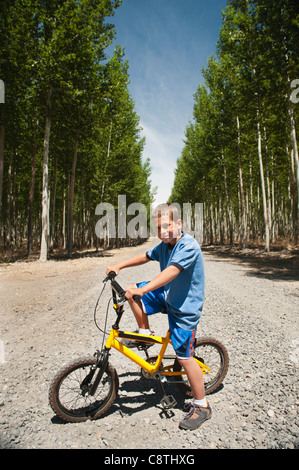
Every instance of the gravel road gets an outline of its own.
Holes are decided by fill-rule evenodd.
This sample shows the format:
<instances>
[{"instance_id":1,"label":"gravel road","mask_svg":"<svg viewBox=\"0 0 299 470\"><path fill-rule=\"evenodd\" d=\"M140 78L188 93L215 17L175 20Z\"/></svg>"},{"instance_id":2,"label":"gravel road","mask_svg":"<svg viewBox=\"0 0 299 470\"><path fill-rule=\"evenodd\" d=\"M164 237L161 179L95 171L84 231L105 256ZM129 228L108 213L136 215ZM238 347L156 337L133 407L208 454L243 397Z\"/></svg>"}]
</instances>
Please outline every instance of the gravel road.
<instances>
[{"instance_id":1,"label":"gravel road","mask_svg":"<svg viewBox=\"0 0 299 470\"><path fill-rule=\"evenodd\" d=\"M150 240L142 246L111 251L100 256L93 253L73 260L38 262L19 262L0 266L0 449L162 449L277 449L293 449L299 447L298 388L299 345L298 315L299 307L298 273L294 269L294 265L282 256L278 264L274 258L228 257L225 252L204 250L206 278L206 299L198 335L218 338L227 348L230 359L230 366L222 388L209 396L213 417L196 431L182 431L177 426L183 415L183 397L175 390L168 390L178 399L178 407L165 413L160 404L161 397L158 383L141 378L139 368L113 350L110 361L117 370L120 382L119 395L106 416L97 420L74 424L62 422L53 412L48 403L48 392L51 379L64 364L79 357L92 355L102 341L102 336L95 326L93 320L94 307L99 294L107 265L144 251L158 241ZM118 282L124 286L132 282L150 279L158 273L158 264L153 262L143 266L122 271L118 277ZM151 321L151 326L157 335L163 335L167 328L166 315L156 315ZM122 329L135 329L135 323L128 306L122 325ZM100 324L104 321L106 301L110 295L107 287L97 317ZM113 310L108 322L113 322Z\"/></svg>"}]
</instances>

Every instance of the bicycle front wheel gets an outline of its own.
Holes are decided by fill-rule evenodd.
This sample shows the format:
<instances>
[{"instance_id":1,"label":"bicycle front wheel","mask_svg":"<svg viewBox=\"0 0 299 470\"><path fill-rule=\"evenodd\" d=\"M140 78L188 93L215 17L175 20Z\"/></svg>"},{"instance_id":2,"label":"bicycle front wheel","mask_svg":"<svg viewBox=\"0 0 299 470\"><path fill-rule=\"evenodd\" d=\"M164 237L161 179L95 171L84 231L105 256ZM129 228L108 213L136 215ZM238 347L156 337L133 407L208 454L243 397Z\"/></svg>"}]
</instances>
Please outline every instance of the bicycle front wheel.
<instances>
[{"instance_id":1,"label":"bicycle front wheel","mask_svg":"<svg viewBox=\"0 0 299 470\"><path fill-rule=\"evenodd\" d=\"M96 366L96 358L84 358L76 361L67 366L54 377L50 386L49 393L49 403L55 413L66 422L81 422L98 418L106 412L112 404L117 396L119 384L118 377L116 370L108 363L102 378L93 396L89 393L99 370Z\"/></svg>"},{"instance_id":2,"label":"bicycle front wheel","mask_svg":"<svg viewBox=\"0 0 299 470\"><path fill-rule=\"evenodd\" d=\"M198 338L195 343L194 348L194 357L204 364L209 367L209 371L203 374L205 393L208 395L217 389L223 381L228 370L229 362L228 354L226 348L218 341L212 338ZM191 387L186 375L179 377L179 381L177 384L178 388L185 394L192 397ZM182 367L176 358L174 365L173 371L181 371Z\"/></svg>"}]
</instances>

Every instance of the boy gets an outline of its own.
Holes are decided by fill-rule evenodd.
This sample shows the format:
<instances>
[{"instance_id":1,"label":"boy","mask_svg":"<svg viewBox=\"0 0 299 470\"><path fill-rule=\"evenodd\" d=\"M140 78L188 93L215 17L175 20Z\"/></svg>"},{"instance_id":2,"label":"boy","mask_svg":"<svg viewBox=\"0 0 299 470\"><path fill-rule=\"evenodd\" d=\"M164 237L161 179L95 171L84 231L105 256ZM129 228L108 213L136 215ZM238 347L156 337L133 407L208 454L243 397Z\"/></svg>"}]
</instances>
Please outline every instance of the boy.
<instances>
[{"instance_id":1,"label":"boy","mask_svg":"<svg viewBox=\"0 0 299 470\"><path fill-rule=\"evenodd\" d=\"M179 424L182 429L196 429L205 421L211 417L212 411L205 397L204 384L201 370L193 357L193 346L196 335L196 329L201 315L204 298L204 271L202 253L198 244L194 238L181 231L181 224L176 207L166 204L161 204L154 210L152 218L161 243L145 253L113 266L109 266L106 272L115 271L117 275L121 269L140 265L153 260L159 261L161 272L151 281L128 286L126 290L126 295L139 327L139 334L151 335L148 316L154 313L160 312L163 307L167 309L169 324L170 336L179 362L186 371L192 390L194 400L189 412ZM140 301L133 301L134 294L142 297Z\"/></svg>"}]
</instances>

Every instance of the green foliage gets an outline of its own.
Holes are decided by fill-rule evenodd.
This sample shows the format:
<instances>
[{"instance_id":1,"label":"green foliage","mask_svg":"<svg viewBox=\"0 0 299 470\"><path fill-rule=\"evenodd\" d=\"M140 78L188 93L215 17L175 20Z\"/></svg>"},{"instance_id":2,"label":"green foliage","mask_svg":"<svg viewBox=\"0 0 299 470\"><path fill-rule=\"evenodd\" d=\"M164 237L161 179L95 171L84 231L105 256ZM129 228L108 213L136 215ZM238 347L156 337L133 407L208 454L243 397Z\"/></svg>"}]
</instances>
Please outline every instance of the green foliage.
<instances>
[{"instance_id":1,"label":"green foliage","mask_svg":"<svg viewBox=\"0 0 299 470\"><path fill-rule=\"evenodd\" d=\"M203 69L204 85L199 85L194 97L193 121L186 129L186 142L181 156L178 161L171 198L171 202L203 202L205 209L205 242L243 241L244 247L248 240L263 239L269 229L271 241L287 237L296 244L298 235L298 159L294 138L295 123L298 119L298 105L290 104L290 80L299 78L299 70L297 61L299 38L299 14L297 2L293 0L230 0L223 12L223 21L217 45L217 57L210 57L207 66ZM259 138L262 144L260 150L258 146ZM264 190L265 199L261 198Z\"/></svg>"},{"instance_id":2,"label":"green foliage","mask_svg":"<svg viewBox=\"0 0 299 470\"><path fill-rule=\"evenodd\" d=\"M96 244L95 231L95 206L103 201L117 205L117 194L126 194L128 202L143 202L149 205L152 199L149 162L142 163L143 140L140 136L139 117L135 114L134 103L128 91L128 63L125 59L123 50L118 46L109 60L106 56L106 52L114 37L114 26L108 21L122 2L118 0L2 0L0 7L0 77L6 85L6 102L1 108L5 130L4 163L1 220L1 248L21 246L23 239L32 236L36 246L40 244L41 222L41 202L43 170L43 143L47 115L51 122L49 156L49 248L65 246L74 238L75 247ZM30 190L34 196L30 204ZM32 226L28 222L32 216Z\"/></svg>"}]
</instances>

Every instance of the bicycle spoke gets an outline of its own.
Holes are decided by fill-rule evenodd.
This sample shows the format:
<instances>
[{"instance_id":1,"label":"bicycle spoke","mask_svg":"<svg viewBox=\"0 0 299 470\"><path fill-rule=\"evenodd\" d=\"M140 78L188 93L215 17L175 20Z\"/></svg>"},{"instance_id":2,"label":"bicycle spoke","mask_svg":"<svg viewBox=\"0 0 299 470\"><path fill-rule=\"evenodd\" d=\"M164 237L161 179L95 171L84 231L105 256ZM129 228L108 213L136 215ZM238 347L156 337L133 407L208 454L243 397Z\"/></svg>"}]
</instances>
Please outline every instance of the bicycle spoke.
<instances>
[{"instance_id":1,"label":"bicycle spoke","mask_svg":"<svg viewBox=\"0 0 299 470\"><path fill-rule=\"evenodd\" d=\"M97 376L94 374L95 360L90 359L75 363L65 369L53 379L49 395L50 403L54 411L65 420L70 421L84 421L89 418L91 419L104 413L114 400L118 390L118 378L115 370L108 365L106 370L98 386L94 395L90 395L90 391L93 384L93 379Z\"/></svg>"}]
</instances>

